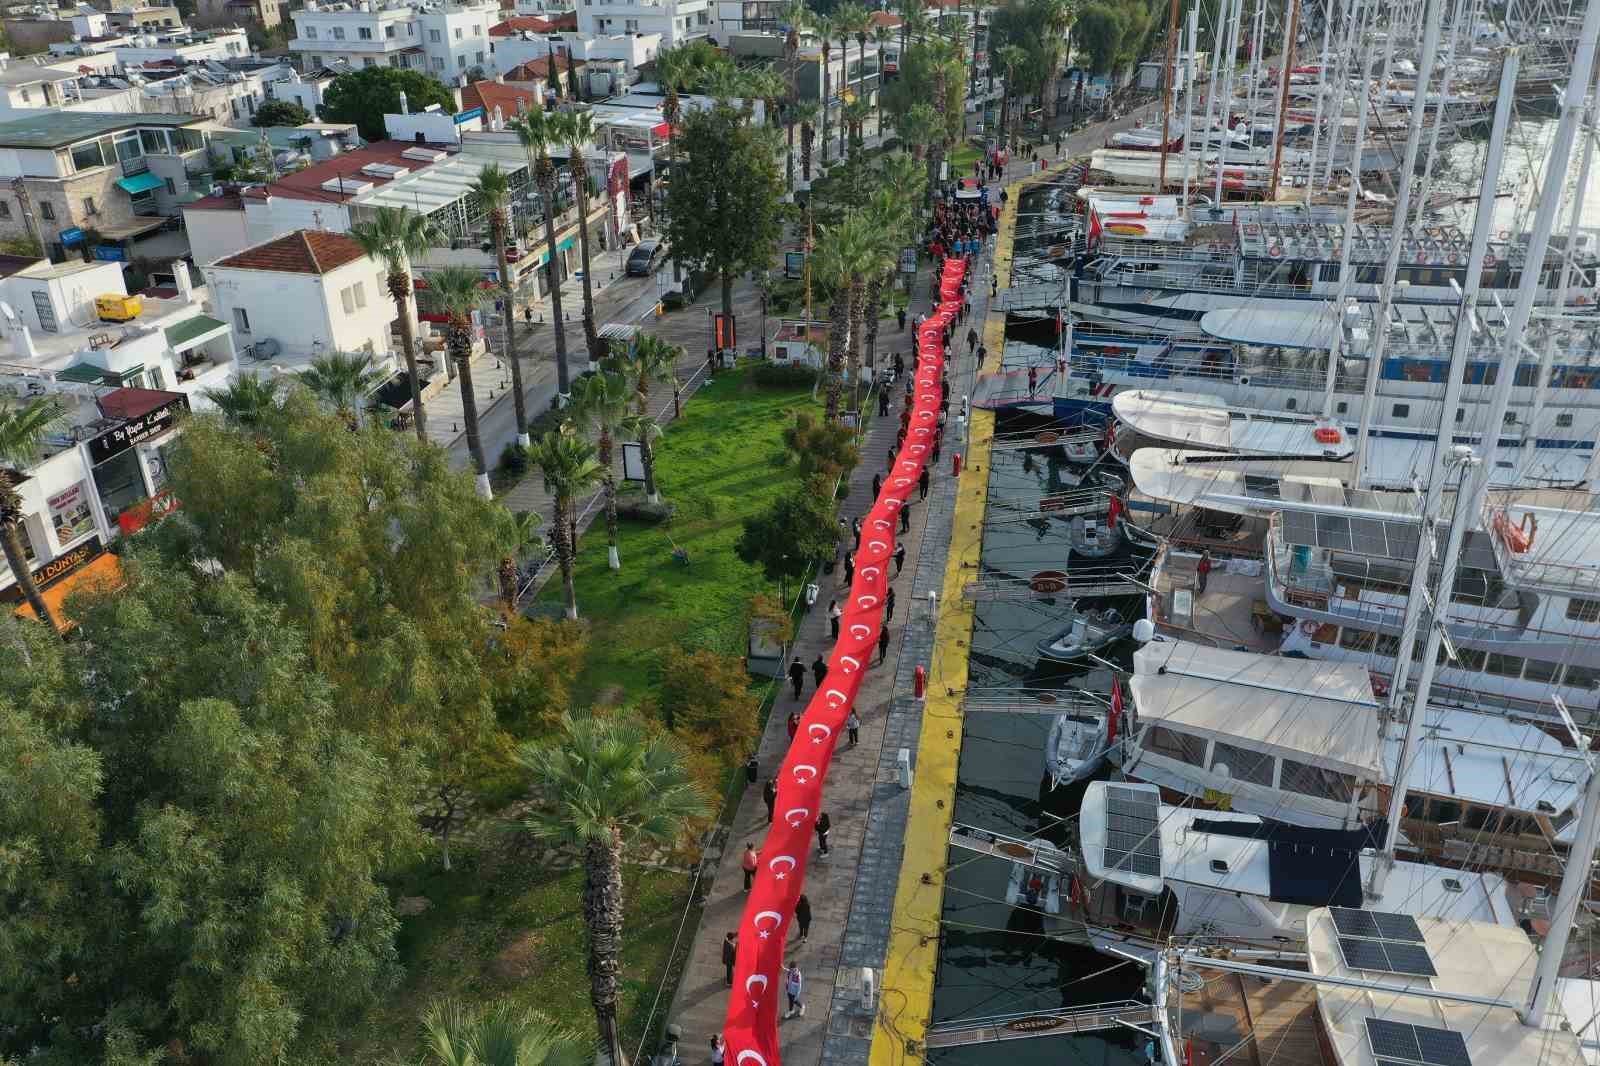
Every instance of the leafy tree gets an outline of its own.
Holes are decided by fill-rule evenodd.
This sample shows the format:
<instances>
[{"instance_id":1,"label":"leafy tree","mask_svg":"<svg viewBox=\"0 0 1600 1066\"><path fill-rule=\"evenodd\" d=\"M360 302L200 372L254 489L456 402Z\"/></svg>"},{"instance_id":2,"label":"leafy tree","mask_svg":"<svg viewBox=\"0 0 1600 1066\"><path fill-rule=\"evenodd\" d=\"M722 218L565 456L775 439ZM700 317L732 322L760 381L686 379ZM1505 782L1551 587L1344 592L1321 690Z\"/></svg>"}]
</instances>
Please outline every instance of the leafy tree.
<instances>
[{"instance_id":1,"label":"leafy tree","mask_svg":"<svg viewBox=\"0 0 1600 1066\"><path fill-rule=\"evenodd\" d=\"M560 728L561 718L568 708L570 688L584 664L588 646L587 630L548 619L529 619L519 615L508 618L505 630L497 636L484 663L501 727L519 738L539 738Z\"/></svg>"},{"instance_id":2,"label":"leafy tree","mask_svg":"<svg viewBox=\"0 0 1600 1066\"><path fill-rule=\"evenodd\" d=\"M545 489L552 499L551 539L562 574L567 618L575 620L578 615L573 573L576 547L571 527L575 498L601 481L602 473L592 444L575 433L570 423L564 423L560 429L549 432L535 442L530 455L530 460L542 470Z\"/></svg>"},{"instance_id":3,"label":"leafy tree","mask_svg":"<svg viewBox=\"0 0 1600 1066\"><path fill-rule=\"evenodd\" d=\"M662 115L670 130L678 131L682 119L681 93L703 87L716 71L729 62L705 40L698 39L659 52L655 61L657 82L663 92ZM673 181L677 176L677 133L669 138L667 149L667 170ZM675 282L681 281L681 258L674 248L672 256Z\"/></svg>"},{"instance_id":4,"label":"leafy tree","mask_svg":"<svg viewBox=\"0 0 1600 1066\"><path fill-rule=\"evenodd\" d=\"M312 122L314 116L303 106L296 101L282 100L269 100L258 108L252 122L256 127L293 127Z\"/></svg>"},{"instance_id":5,"label":"leafy tree","mask_svg":"<svg viewBox=\"0 0 1600 1066\"><path fill-rule=\"evenodd\" d=\"M529 814L524 826L537 837L574 843L582 848L585 883L583 902L591 1001L596 1017L600 1057L613 1066L626 1066L617 1019L618 980L623 930L623 849L637 843L674 844L689 821L707 816L707 805L687 773L679 750L665 738L650 736L636 719L593 717L575 720L568 716L563 722L563 734L547 742L523 748L519 756L531 779L540 783L550 803Z\"/></svg>"},{"instance_id":6,"label":"leafy tree","mask_svg":"<svg viewBox=\"0 0 1600 1066\"><path fill-rule=\"evenodd\" d=\"M432 1004L422 1018L424 1057L429 1066L581 1066L591 1055L577 1036L543 1014L522 1006L508 996L476 1011L454 1000Z\"/></svg>"},{"instance_id":7,"label":"leafy tree","mask_svg":"<svg viewBox=\"0 0 1600 1066\"><path fill-rule=\"evenodd\" d=\"M516 333L517 316L507 250L510 228L509 204L511 195L510 179L497 163L489 163L479 174L471 189L484 206L488 214L501 291L505 337L505 356L511 367L515 419L517 427L516 444L525 448L529 445L528 418Z\"/></svg>"},{"instance_id":8,"label":"leafy tree","mask_svg":"<svg viewBox=\"0 0 1600 1066\"><path fill-rule=\"evenodd\" d=\"M399 95L404 91L411 112L418 112L434 104L453 111L455 103L449 89L437 80L417 70L385 66L374 66L344 73L335 77L326 90L320 112L327 121L356 123L362 137L368 140L381 140L387 136L383 115L399 113Z\"/></svg>"},{"instance_id":9,"label":"leafy tree","mask_svg":"<svg viewBox=\"0 0 1600 1066\"><path fill-rule=\"evenodd\" d=\"M0 819L7 901L0 918L0 1054L26 1053L42 1062L151 1061L149 1049L164 1047L188 1060L235 1066L309 1059L308 1051L337 1037L349 1013L375 1003L399 978L393 942L397 924L379 877L409 853L416 834L409 793L395 787L390 763L350 728L350 717L312 665L304 636L239 575L212 576L199 567L166 561L145 542L125 559L126 586L115 592L81 594L73 607L82 640L56 650L36 638L0 641L0 764L8 768Z\"/></svg>"},{"instance_id":10,"label":"leafy tree","mask_svg":"<svg viewBox=\"0 0 1600 1066\"><path fill-rule=\"evenodd\" d=\"M810 563L831 554L837 538L836 513L828 482L807 484L803 489L780 496L765 512L744 519L742 533L735 546L736 553L744 562L761 566L767 579L774 582L803 577Z\"/></svg>"},{"instance_id":11,"label":"leafy tree","mask_svg":"<svg viewBox=\"0 0 1600 1066\"><path fill-rule=\"evenodd\" d=\"M412 402L412 422L418 441L427 441L424 409L416 352L416 326L412 303L413 290L411 264L440 241L440 235L427 218L406 208L379 207L373 220L356 224L350 232L369 256L384 263L386 271L386 283L401 328L402 348L406 363Z\"/></svg>"},{"instance_id":12,"label":"leafy tree","mask_svg":"<svg viewBox=\"0 0 1600 1066\"><path fill-rule=\"evenodd\" d=\"M1090 69L1097 73L1110 71L1118 56L1125 28L1121 11L1117 5L1102 3L1086 5L1078 14L1074 28L1077 43L1088 55Z\"/></svg>"},{"instance_id":13,"label":"leafy tree","mask_svg":"<svg viewBox=\"0 0 1600 1066\"><path fill-rule=\"evenodd\" d=\"M472 315L482 301L481 273L468 267L452 266L435 272L429 276L429 287L448 318L448 351L456 366L463 406L463 420L469 451L472 456L477 477L477 490L486 500L492 496L487 464L481 438L475 392L470 365L473 347Z\"/></svg>"},{"instance_id":14,"label":"leafy tree","mask_svg":"<svg viewBox=\"0 0 1600 1066\"><path fill-rule=\"evenodd\" d=\"M652 440L660 434L660 428L654 421L648 408L652 383L676 382L676 365L684 357L683 349L671 344L652 334L641 334L622 360L622 369L633 390L636 404L634 417L623 429L634 434L641 447L641 458L644 469L646 500L652 504L658 504L660 499L655 477Z\"/></svg>"},{"instance_id":15,"label":"leafy tree","mask_svg":"<svg viewBox=\"0 0 1600 1066\"><path fill-rule=\"evenodd\" d=\"M675 646L668 647L662 663L662 677L656 699L668 729L680 730L692 751L710 754L724 771L742 763L747 753L754 749L758 733L757 716L761 700L751 688L751 678L741 658L705 649L691 650Z\"/></svg>"},{"instance_id":16,"label":"leafy tree","mask_svg":"<svg viewBox=\"0 0 1600 1066\"><path fill-rule=\"evenodd\" d=\"M782 232L780 201L783 190L778 165L774 129L749 126L735 109L720 102L684 117L675 140L681 139L689 161L669 186L667 235L675 253L689 262L707 267L720 276L723 314L733 315L732 287L735 276L747 270L766 270Z\"/></svg>"},{"instance_id":17,"label":"leafy tree","mask_svg":"<svg viewBox=\"0 0 1600 1066\"><path fill-rule=\"evenodd\" d=\"M62 416L62 409L51 399L39 398L17 407L0 405L0 545L7 564L26 600L39 620L54 628L55 620L36 585L22 542L23 504L18 487L27 477L25 470L39 455L46 435Z\"/></svg>"},{"instance_id":18,"label":"leafy tree","mask_svg":"<svg viewBox=\"0 0 1600 1066\"><path fill-rule=\"evenodd\" d=\"M561 278L555 239L555 217L557 213L557 171L550 154L550 148L560 143L562 134L558 116L534 107L520 115L511 123L528 157L530 169L539 187L547 252L546 273L547 287L551 303L551 314L558 379L557 405L564 405L572 392L562 307Z\"/></svg>"},{"instance_id":19,"label":"leafy tree","mask_svg":"<svg viewBox=\"0 0 1600 1066\"><path fill-rule=\"evenodd\" d=\"M614 570L620 569L614 454L615 441L625 422L635 395L619 375L600 373L586 377L580 387L575 407L580 420L596 432L597 459L603 471L608 545L608 567Z\"/></svg>"},{"instance_id":20,"label":"leafy tree","mask_svg":"<svg viewBox=\"0 0 1600 1066\"><path fill-rule=\"evenodd\" d=\"M796 412L794 423L783 430L782 436L785 446L780 460L794 462L803 478L818 476L826 483L854 469L861 459L853 431L839 424L819 420L808 411Z\"/></svg>"}]
</instances>

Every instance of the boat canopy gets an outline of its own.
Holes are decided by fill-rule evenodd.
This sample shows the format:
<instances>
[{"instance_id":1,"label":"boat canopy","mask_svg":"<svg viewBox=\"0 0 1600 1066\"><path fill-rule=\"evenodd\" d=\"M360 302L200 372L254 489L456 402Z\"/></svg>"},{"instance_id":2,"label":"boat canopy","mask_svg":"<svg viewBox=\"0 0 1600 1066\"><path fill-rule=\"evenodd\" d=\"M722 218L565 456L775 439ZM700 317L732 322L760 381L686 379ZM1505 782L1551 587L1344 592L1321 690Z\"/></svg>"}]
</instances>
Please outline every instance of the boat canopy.
<instances>
[{"instance_id":1,"label":"boat canopy","mask_svg":"<svg viewBox=\"0 0 1600 1066\"><path fill-rule=\"evenodd\" d=\"M1186 641L1154 640L1137 649L1130 686L1140 724L1158 724L1181 733L1212 739L1375 781L1387 780L1379 728L1378 706L1366 667L1353 663L1294 659L1221 649Z\"/></svg>"},{"instance_id":2,"label":"boat canopy","mask_svg":"<svg viewBox=\"0 0 1600 1066\"><path fill-rule=\"evenodd\" d=\"M1286 457L1344 457L1353 451L1353 442L1340 426L1308 416L1298 417L1269 412L1233 411L1220 398L1209 394L1193 394L1140 389L1119 391L1111 401L1116 418L1137 432L1157 440L1177 442L1196 449Z\"/></svg>"},{"instance_id":3,"label":"boat canopy","mask_svg":"<svg viewBox=\"0 0 1600 1066\"><path fill-rule=\"evenodd\" d=\"M1156 500L1235 513L1263 515L1279 510L1283 501L1330 506L1345 506L1348 498L1339 478L1284 474L1282 460L1269 460L1258 464L1242 463L1229 453L1184 451L1172 449L1138 448L1130 457L1129 466L1134 484L1140 492ZM1238 502L1241 497L1260 501L1258 506ZM1224 466L1222 459L1233 460Z\"/></svg>"},{"instance_id":4,"label":"boat canopy","mask_svg":"<svg viewBox=\"0 0 1600 1066\"><path fill-rule=\"evenodd\" d=\"M1408 781L1409 791L1449 797L1467 804L1553 815L1577 810L1587 772L1577 753L1535 726L1492 714L1430 706L1423 720ZM1398 734L1386 741L1386 762L1397 765L1401 741Z\"/></svg>"},{"instance_id":5,"label":"boat canopy","mask_svg":"<svg viewBox=\"0 0 1600 1066\"><path fill-rule=\"evenodd\" d=\"M1326 351L1333 345L1336 335L1336 325L1326 308L1308 312L1265 308L1234 307L1208 311L1201 316L1200 326L1205 333L1224 341L1255 346Z\"/></svg>"}]
</instances>

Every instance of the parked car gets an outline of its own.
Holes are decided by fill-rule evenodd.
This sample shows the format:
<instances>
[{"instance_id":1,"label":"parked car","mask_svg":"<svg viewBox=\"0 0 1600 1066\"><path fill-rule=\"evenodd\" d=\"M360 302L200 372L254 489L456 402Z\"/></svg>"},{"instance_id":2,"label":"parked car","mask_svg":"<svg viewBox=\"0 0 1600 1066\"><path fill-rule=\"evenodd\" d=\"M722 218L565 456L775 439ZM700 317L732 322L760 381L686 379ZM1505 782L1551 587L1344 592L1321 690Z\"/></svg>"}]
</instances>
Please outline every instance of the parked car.
<instances>
[{"instance_id":1,"label":"parked car","mask_svg":"<svg viewBox=\"0 0 1600 1066\"><path fill-rule=\"evenodd\" d=\"M647 239L638 243L628 255L625 266L625 273L629 276L650 276L656 269L665 253L665 249L659 240Z\"/></svg>"}]
</instances>

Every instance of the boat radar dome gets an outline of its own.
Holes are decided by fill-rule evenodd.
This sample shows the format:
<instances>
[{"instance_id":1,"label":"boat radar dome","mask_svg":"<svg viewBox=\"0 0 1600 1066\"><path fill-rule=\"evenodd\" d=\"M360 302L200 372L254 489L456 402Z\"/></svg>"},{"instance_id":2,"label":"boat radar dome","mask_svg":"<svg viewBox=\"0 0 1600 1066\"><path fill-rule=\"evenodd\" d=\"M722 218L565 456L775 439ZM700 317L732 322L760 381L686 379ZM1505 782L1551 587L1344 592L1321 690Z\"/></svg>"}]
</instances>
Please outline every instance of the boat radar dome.
<instances>
[{"instance_id":1,"label":"boat radar dome","mask_svg":"<svg viewBox=\"0 0 1600 1066\"><path fill-rule=\"evenodd\" d=\"M1155 637L1155 625L1149 618L1142 618L1134 623L1132 634L1135 640L1142 644L1148 643Z\"/></svg>"}]
</instances>

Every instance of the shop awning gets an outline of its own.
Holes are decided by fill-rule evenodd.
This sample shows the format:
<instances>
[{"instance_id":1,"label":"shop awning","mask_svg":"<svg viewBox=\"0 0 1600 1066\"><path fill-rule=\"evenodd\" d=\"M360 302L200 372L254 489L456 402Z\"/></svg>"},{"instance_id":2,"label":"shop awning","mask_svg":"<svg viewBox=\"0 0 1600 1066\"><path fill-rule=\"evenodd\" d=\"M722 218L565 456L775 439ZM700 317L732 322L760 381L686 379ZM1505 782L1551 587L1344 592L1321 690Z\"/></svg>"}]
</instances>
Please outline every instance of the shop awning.
<instances>
[{"instance_id":1,"label":"shop awning","mask_svg":"<svg viewBox=\"0 0 1600 1066\"><path fill-rule=\"evenodd\" d=\"M152 173L148 172L117 180L116 184L130 194L135 195L154 190L163 186L163 180Z\"/></svg>"},{"instance_id":2,"label":"shop awning","mask_svg":"<svg viewBox=\"0 0 1600 1066\"><path fill-rule=\"evenodd\" d=\"M64 600L76 591L86 588L108 587L115 588L124 584L119 561L116 555L108 551L103 553L75 572L43 590L41 595L60 629L64 632L74 627L76 623L64 617L62 613ZM31 605L25 602L15 608L15 614L19 617L34 619L38 618Z\"/></svg>"},{"instance_id":3,"label":"shop awning","mask_svg":"<svg viewBox=\"0 0 1600 1066\"><path fill-rule=\"evenodd\" d=\"M175 352L180 352L204 342L228 329L227 324L217 319L201 314L166 328L165 332L169 347Z\"/></svg>"}]
</instances>

